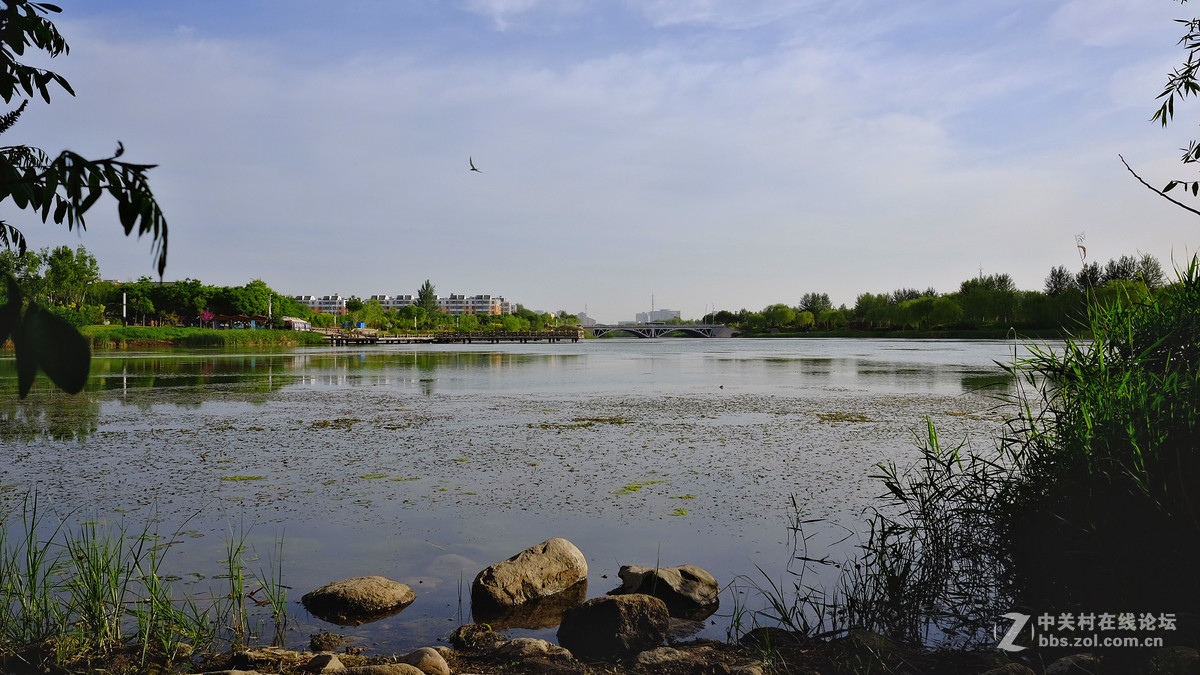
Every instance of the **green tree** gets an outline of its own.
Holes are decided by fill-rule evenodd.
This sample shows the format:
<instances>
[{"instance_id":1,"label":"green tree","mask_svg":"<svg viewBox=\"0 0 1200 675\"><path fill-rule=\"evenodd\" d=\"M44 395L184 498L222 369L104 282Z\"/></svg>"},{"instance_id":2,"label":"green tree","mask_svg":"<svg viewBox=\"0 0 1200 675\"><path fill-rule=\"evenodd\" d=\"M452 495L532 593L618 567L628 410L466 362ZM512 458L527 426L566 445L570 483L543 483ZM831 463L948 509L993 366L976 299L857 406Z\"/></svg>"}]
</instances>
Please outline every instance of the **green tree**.
<instances>
[{"instance_id":1,"label":"green tree","mask_svg":"<svg viewBox=\"0 0 1200 675\"><path fill-rule=\"evenodd\" d=\"M42 276L43 261L39 253L30 250L20 253L8 248L0 250L0 274L13 277L18 283L27 298L39 302L45 302L44 280ZM4 292L0 297L7 299L7 287L0 287Z\"/></svg>"},{"instance_id":2,"label":"green tree","mask_svg":"<svg viewBox=\"0 0 1200 675\"><path fill-rule=\"evenodd\" d=\"M769 328L779 328L791 325L795 321L796 315L796 311L792 308L784 304L774 304L765 308L762 313L766 320Z\"/></svg>"},{"instance_id":3,"label":"green tree","mask_svg":"<svg viewBox=\"0 0 1200 675\"><path fill-rule=\"evenodd\" d=\"M378 299L371 299L365 303L358 311L360 312L360 320L366 323L368 327L377 328L381 328L385 313L381 303Z\"/></svg>"},{"instance_id":4,"label":"green tree","mask_svg":"<svg viewBox=\"0 0 1200 675\"><path fill-rule=\"evenodd\" d=\"M117 201L119 219L126 234L150 235L155 245L159 276L165 271L167 248L167 222L149 187L145 173L154 166L120 161L124 148L119 142L113 156L92 161L66 149L53 158L41 149L25 145L0 146L0 204L9 200L16 209L27 210L44 223L66 224L69 230L86 228L85 214L106 193ZM73 394L84 388L90 364L89 342L74 328L27 297L14 277L7 277L6 303L0 307L0 341L11 336L15 346L19 396L26 396L39 369L58 387ZM62 10L52 4L18 0L5 0L0 12L0 97L10 106L15 98L39 96L48 104L52 85L74 96L68 81L57 73L17 61L30 48L51 58L68 53L68 44L47 16ZM0 223L0 244L24 254L28 246L20 228L4 219ZM27 98L13 110L0 116L0 135L9 131L27 108Z\"/></svg>"},{"instance_id":5,"label":"green tree","mask_svg":"<svg viewBox=\"0 0 1200 675\"><path fill-rule=\"evenodd\" d=\"M1084 265L1075 277L1075 284L1077 288L1086 292L1103 284L1103 271L1098 262L1093 262Z\"/></svg>"},{"instance_id":6,"label":"green tree","mask_svg":"<svg viewBox=\"0 0 1200 675\"><path fill-rule=\"evenodd\" d=\"M1142 281L1147 287L1152 289L1161 288L1165 283L1166 277L1158 260L1150 254L1141 254L1137 262L1136 271L1136 278Z\"/></svg>"},{"instance_id":7,"label":"green tree","mask_svg":"<svg viewBox=\"0 0 1200 675\"><path fill-rule=\"evenodd\" d=\"M1007 274L996 274L973 278L962 282L959 292L959 302L963 310L965 320L975 324L1006 324L1013 320L1017 304L1017 291L1011 276Z\"/></svg>"},{"instance_id":8,"label":"green tree","mask_svg":"<svg viewBox=\"0 0 1200 675\"><path fill-rule=\"evenodd\" d=\"M400 321L403 328L412 329L424 324L427 317L426 311L423 307L415 305L410 305L399 308L396 313Z\"/></svg>"},{"instance_id":9,"label":"green tree","mask_svg":"<svg viewBox=\"0 0 1200 675\"><path fill-rule=\"evenodd\" d=\"M48 305L70 305L81 307L85 304L89 290L92 285L100 281L99 267L95 258L81 245L74 251L66 246L60 246L52 250L43 248L42 257L46 265L45 279Z\"/></svg>"},{"instance_id":10,"label":"green tree","mask_svg":"<svg viewBox=\"0 0 1200 675\"><path fill-rule=\"evenodd\" d=\"M811 313L815 317L819 317L821 313L832 308L832 304L828 295L824 293L805 293L802 297L798 309L801 311L806 311Z\"/></svg>"},{"instance_id":11,"label":"green tree","mask_svg":"<svg viewBox=\"0 0 1200 675\"><path fill-rule=\"evenodd\" d=\"M930 318L930 322L936 326L949 326L958 322L964 314L954 295L944 295L934 299Z\"/></svg>"},{"instance_id":12,"label":"green tree","mask_svg":"<svg viewBox=\"0 0 1200 675\"><path fill-rule=\"evenodd\" d=\"M862 293L857 298L853 313L854 318L868 327L883 328L890 326L894 322L893 307L888 294L880 294Z\"/></svg>"},{"instance_id":13,"label":"green tree","mask_svg":"<svg viewBox=\"0 0 1200 675\"><path fill-rule=\"evenodd\" d=\"M1056 266L1051 269L1044 283L1044 289L1047 296L1055 297L1074 286L1074 278L1064 266Z\"/></svg>"},{"instance_id":14,"label":"green tree","mask_svg":"<svg viewBox=\"0 0 1200 675\"><path fill-rule=\"evenodd\" d=\"M417 297L417 306L423 309L426 317L432 317L442 312L435 289L431 282L427 279L418 290Z\"/></svg>"},{"instance_id":15,"label":"green tree","mask_svg":"<svg viewBox=\"0 0 1200 675\"><path fill-rule=\"evenodd\" d=\"M802 330L811 330L815 323L815 318L812 312L805 310L794 313L795 315L793 322L796 327Z\"/></svg>"},{"instance_id":16,"label":"green tree","mask_svg":"<svg viewBox=\"0 0 1200 675\"><path fill-rule=\"evenodd\" d=\"M354 314L362 310L367 305L364 301L353 294L346 301L346 306L347 312Z\"/></svg>"}]
</instances>

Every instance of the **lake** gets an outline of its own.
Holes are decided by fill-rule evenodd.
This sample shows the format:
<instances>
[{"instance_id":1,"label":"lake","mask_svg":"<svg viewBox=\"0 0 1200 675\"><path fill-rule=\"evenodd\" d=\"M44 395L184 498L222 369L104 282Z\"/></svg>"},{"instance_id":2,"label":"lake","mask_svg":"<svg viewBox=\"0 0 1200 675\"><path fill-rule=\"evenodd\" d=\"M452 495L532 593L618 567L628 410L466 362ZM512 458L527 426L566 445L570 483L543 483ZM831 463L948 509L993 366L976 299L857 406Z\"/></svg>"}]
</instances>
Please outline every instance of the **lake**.
<instances>
[{"instance_id":1,"label":"lake","mask_svg":"<svg viewBox=\"0 0 1200 675\"><path fill-rule=\"evenodd\" d=\"M40 501L68 522L99 521L140 533L148 522L172 544L165 565L184 594L219 593L227 540L245 537L249 571L269 570L281 541L284 583L291 588L287 646L303 647L312 633L329 630L358 637L371 652L400 652L435 643L470 617L469 584L481 569L553 536L571 539L588 558L590 598L617 587L620 565L699 565L727 586L720 609L699 635L725 639L734 606L756 607L748 581L787 580L793 497L810 524L810 557L852 555L856 532L883 489L870 475L878 461L913 462L919 453L913 439L931 419L945 443L966 439L976 450L990 450L1005 418L998 396L1013 386L995 362L1012 362L1013 342L834 339L605 339L566 344L399 346L294 349L272 352L150 350L97 353L87 391L74 397L49 390L43 376L27 400L18 401L12 357L0 360L0 507L19 512L22 498L35 486ZM298 602L301 595L330 581L373 573L412 585L417 602L391 618L350 629L312 618ZM553 639L553 630L519 632Z\"/></svg>"}]
</instances>

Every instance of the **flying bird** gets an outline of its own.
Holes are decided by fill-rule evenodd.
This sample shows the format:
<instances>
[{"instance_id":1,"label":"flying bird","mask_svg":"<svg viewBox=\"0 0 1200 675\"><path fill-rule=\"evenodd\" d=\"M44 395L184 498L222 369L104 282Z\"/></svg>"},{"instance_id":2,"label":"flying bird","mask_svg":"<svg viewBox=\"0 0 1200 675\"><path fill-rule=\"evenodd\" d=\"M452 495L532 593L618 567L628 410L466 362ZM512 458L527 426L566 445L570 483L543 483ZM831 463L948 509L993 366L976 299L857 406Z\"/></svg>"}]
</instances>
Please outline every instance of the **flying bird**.
<instances>
[{"instance_id":1,"label":"flying bird","mask_svg":"<svg viewBox=\"0 0 1200 675\"><path fill-rule=\"evenodd\" d=\"M477 169L473 163L473 158L469 156L470 170L471 171L482 173L479 169Z\"/></svg>"}]
</instances>

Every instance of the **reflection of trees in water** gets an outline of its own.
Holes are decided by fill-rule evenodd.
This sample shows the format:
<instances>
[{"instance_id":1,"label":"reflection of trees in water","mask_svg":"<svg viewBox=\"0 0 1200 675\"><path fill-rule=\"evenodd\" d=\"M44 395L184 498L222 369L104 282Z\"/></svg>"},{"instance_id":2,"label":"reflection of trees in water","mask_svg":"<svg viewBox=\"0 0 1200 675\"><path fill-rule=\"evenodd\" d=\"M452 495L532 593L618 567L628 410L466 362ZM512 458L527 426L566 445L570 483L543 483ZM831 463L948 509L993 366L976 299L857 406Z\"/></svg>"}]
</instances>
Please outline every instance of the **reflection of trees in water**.
<instances>
[{"instance_id":1,"label":"reflection of trees in water","mask_svg":"<svg viewBox=\"0 0 1200 675\"><path fill-rule=\"evenodd\" d=\"M45 438L61 441L84 440L97 430L100 410L99 397L92 393L85 392L77 395L69 395L46 386L41 387L36 386L26 399L18 399L15 388L5 387L0 397L0 439L6 442L17 441L33 441Z\"/></svg>"},{"instance_id":2,"label":"reflection of trees in water","mask_svg":"<svg viewBox=\"0 0 1200 675\"><path fill-rule=\"evenodd\" d=\"M235 391L247 393L271 393L294 381L295 374L305 361L304 357L268 356L204 357L94 358L88 389L103 391L142 389L187 388L203 388L213 385L236 385ZM172 401L181 405L198 405L201 401L188 396L186 400Z\"/></svg>"}]
</instances>

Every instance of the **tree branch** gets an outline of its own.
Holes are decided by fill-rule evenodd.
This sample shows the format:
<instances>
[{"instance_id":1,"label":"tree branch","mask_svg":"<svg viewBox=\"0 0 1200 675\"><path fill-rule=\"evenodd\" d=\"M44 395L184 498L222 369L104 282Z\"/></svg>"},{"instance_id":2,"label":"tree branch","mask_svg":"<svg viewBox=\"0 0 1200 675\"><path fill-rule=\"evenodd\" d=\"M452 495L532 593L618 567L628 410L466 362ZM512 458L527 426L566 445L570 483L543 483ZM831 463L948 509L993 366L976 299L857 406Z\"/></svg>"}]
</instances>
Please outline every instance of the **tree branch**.
<instances>
[{"instance_id":1,"label":"tree branch","mask_svg":"<svg viewBox=\"0 0 1200 675\"><path fill-rule=\"evenodd\" d=\"M1155 188L1148 183L1134 171L1124 159L1120 153L1118 156L1128 171L1141 183L1153 192L1180 207L1195 214L1200 215L1200 211L1181 202L1172 198L1161 191Z\"/></svg>"}]
</instances>

